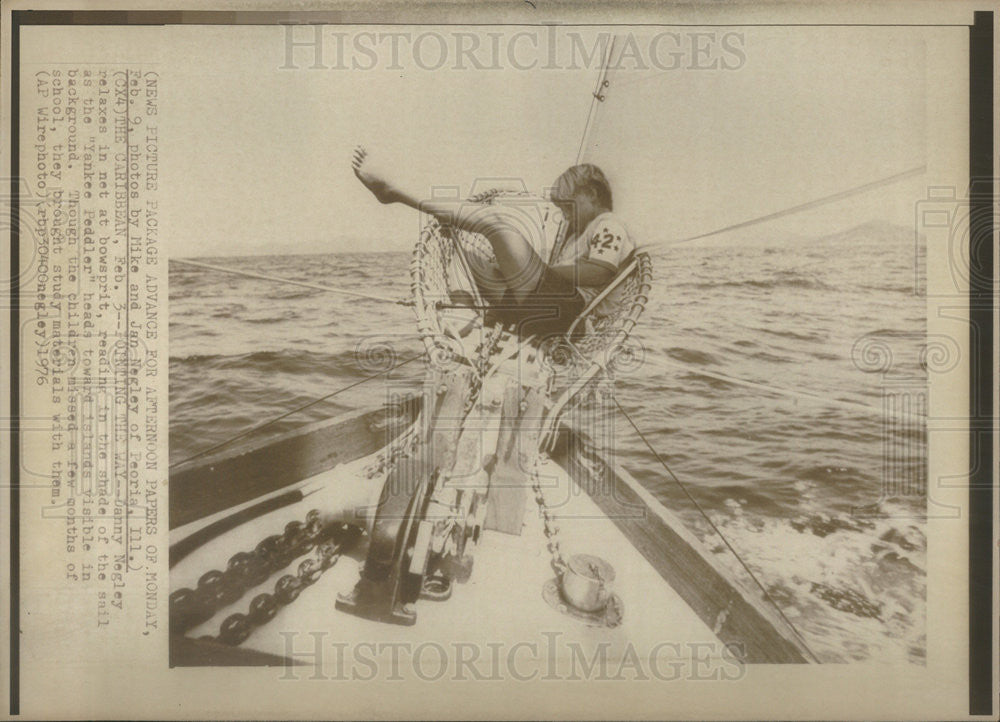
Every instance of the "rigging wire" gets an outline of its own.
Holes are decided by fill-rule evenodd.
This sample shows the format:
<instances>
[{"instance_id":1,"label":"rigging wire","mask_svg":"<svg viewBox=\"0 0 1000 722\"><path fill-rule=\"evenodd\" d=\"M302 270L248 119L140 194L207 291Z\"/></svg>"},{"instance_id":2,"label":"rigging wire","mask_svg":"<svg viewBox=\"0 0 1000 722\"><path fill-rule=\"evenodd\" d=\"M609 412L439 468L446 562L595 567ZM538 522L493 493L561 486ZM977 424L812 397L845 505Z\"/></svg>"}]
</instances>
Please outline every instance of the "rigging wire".
<instances>
[{"instance_id":1,"label":"rigging wire","mask_svg":"<svg viewBox=\"0 0 1000 722\"><path fill-rule=\"evenodd\" d=\"M716 379L726 382L793 398L820 403L826 405L839 406L854 411L861 411L882 417L888 412L894 411L903 414L908 418L919 412L909 409L905 410L901 409L876 407L859 401L852 401L847 399L827 398L820 395L775 385L752 381L720 373L698 368L692 368L692 364L684 363L661 358L656 363L690 371L689 373Z\"/></svg>"},{"instance_id":2,"label":"rigging wire","mask_svg":"<svg viewBox=\"0 0 1000 722\"><path fill-rule=\"evenodd\" d=\"M605 98L605 90L609 84L607 78L613 53L618 36L612 35L605 53L594 91L592 93L593 97L578 150L576 164L582 163L586 150L587 141L597 114L598 104L603 102Z\"/></svg>"},{"instance_id":3,"label":"rigging wire","mask_svg":"<svg viewBox=\"0 0 1000 722\"><path fill-rule=\"evenodd\" d=\"M617 407L649 450L709 525L760 589L764 597L774 608L784 621L794 633L805 650L814 662L819 662L818 657L812 652L803 636L788 618L768 592L766 588L713 521L670 468L620 403L617 398L613 397Z\"/></svg>"},{"instance_id":4,"label":"rigging wire","mask_svg":"<svg viewBox=\"0 0 1000 722\"><path fill-rule=\"evenodd\" d=\"M288 417L325 401L343 392L356 387L366 382L385 375L394 370L424 356L423 352L395 364L384 370L366 377L334 391L262 423L223 441L202 450L180 461L169 464L168 468L172 469L178 466L198 458L262 430Z\"/></svg>"},{"instance_id":5,"label":"rigging wire","mask_svg":"<svg viewBox=\"0 0 1000 722\"><path fill-rule=\"evenodd\" d=\"M726 232L777 219L798 212L807 210L850 197L863 192L874 189L926 173L927 165L923 164L895 174L814 200L810 201L762 216L739 222L720 229L673 241L654 241L643 245L644 248L659 246L671 246L711 237Z\"/></svg>"},{"instance_id":6,"label":"rigging wire","mask_svg":"<svg viewBox=\"0 0 1000 722\"><path fill-rule=\"evenodd\" d=\"M718 229L677 240L668 241L664 240L642 244L639 250L662 246L671 246L703 239L730 231L773 220L840 200L924 173L927 169L925 164L862 185L761 216L746 220ZM257 279L289 284L322 291L400 305L412 305L412 301L343 289L271 275L252 272L185 259L171 258L171 262ZM599 102L595 95L594 106ZM581 155L584 149L581 143Z\"/></svg>"},{"instance_id":7,"label":"rigging wire","mask_svg":"<svg viewBox=\"0 0 1000 722\"><path fill-rule=\"evenodd\" d=\"M171 262L252 278L295 285L322 291L401 305L408 305L412 303L404 299L394 298L359 292L276 276L246 271L185 259L171 258Z\"/></svg>"},{"instance_id":8,"label":"rigging wire","mask_svg":"<svg viewBox=\"0 0 1000 722\"><path fill-rule=\"evenodd\" d=\"M925 162L919 166L843 191L762 216L743 221L712 231L673 241L655 241L640 245L636 250L641 250L659 246L671 246L702 239L776 219L801 211L807 210L850 197L857 194L925 173L928 167ZM618 35L612 35L604 56L581 139L576 160L577 165L583 162L587 152L587 145L598 111L599 105L604 102L607 91L611 84L608 78L611 63ZM623 87L655 77L664 73L656 73L652 76L624 82L616 81L616 87Z\"/></svg>"}]
</instances>

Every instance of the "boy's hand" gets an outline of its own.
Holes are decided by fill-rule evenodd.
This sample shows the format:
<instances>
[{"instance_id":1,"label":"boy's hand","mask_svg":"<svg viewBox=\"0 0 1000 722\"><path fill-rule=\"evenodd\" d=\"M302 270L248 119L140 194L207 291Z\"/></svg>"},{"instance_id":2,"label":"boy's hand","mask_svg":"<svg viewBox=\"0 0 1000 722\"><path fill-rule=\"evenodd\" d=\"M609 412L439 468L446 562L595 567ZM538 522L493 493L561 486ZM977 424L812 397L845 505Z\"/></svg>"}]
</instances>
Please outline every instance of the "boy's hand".
<instances>
[{"instance_id":1,"label":"boy's hand","mask_svg":"<svg viewBox=\"0 0 1000 722\"><path fill-rule=\"evenodd\" d=\"M602 265L594 263L582 258L578 263L556 266L552 267L552 271L561 277L578 285L593 286L601 286L611 281L615 274L612 270Z\"/></svg>"}]
</instances>

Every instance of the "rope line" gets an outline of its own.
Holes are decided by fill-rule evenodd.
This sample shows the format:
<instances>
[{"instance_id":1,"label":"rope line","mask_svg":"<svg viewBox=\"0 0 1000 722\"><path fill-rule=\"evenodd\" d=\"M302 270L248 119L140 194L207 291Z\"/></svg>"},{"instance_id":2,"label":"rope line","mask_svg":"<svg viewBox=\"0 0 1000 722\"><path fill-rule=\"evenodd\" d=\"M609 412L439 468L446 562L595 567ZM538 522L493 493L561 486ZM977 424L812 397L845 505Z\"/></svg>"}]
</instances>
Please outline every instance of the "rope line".
<instances>
[{"instance_id":1,"label":"rope line","mask_svg":"<svg viewBox=\"0 0 1000 722\"><path fill-rule=\"evenodd\" d=\"M726 382L793 398L797 400L801 399L827 405L839 406L854 411L862 411L882 418L888 413L904 414L903 410L897 409L888 410L882 407L876 407L863 402L844 399L827 398L820 395L764 383L751 381L716 372L691 367L694 365L663 358L656 362L665 365L686 370L690 373L720 380ZM912 410L907 410L904 417L908 419L919 413Z\"/></svg>"},{"instance_id":2,"label":"rope line","mask_svg":"<svg viewBox=\"0 0 1000 722\"><path fill-rule=\"evenodd\" d=\"M755 218L739 222L719 229L674 241L654 241L644 245L644 247L671 246L702 239L721 234L726 232L777 219L798 212L807 210L850 197L857 194L925 173L928 166L924 164L893 175L824 197Z\"/></svg>"},{"instance_id":3,"label":"rope line","mask_svg":"<svg viewBox=\"0 0 1000 722\"><path fill-rule=\"evenodd\" d=\"M252 278L295 285L316 290L345 295L372 300L402 305L410 305L406 300L347 290L313 283L246 271L185 259L171 258L170 261L186 265Z\"/></svg>"},{"instance_id":4,"label":"rope line","mask_svg":"<svg viewBox=\"0 0 1000 722\"><path fill-rule=\"evenodd\" d=\"M711 528L720 538L742 567L748 573L767 600L794 633L805 650L815 663L819 661L806 642L802 635L784 613L768 592L764 585L753 572L717 526L670 468L665 461L652 445L615 396L613 397L617 407L652 454L668 473L687 498L704 518Z\"/></svg>"},{"instance_id":5,"label":"rope line","mask_svg":"<svg viewBox=\"0 0 1000 722\"><path fill-rule=\"evenodd\" d=\"M314 400L271 419L225 440L200 451L180 461L169 464L168 468L171 469L203 456L209 453L262 430L288 417L325 401L343 392L358 386L366 382L382 376L421 357L425 354L421 353L395 364L389 368L350 384L320 398Z\"/></svg>"}]
</instances>

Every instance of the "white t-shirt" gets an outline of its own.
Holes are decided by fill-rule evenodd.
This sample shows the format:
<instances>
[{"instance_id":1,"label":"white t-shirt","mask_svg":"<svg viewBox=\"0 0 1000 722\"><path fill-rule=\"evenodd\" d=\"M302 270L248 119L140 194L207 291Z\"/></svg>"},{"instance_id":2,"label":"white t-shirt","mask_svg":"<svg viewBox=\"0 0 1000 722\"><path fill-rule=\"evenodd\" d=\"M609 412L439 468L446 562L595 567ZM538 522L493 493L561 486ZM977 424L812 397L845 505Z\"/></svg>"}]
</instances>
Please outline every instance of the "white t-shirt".
<instances>
[{"instance_id":1,"label":"white t-shirt","mask_svg":"<svg viewBox=\"0 0 1000 722\"><path fill-rule=\"evenodd\" d=\"M581 259L586 259L593 263L603 266L617 273L621 265L635 251L635 244L623 222L609 211L596 216L576 238L571 240L563 247L559 256L555 261L555 265L564 265L575 264ZM595 286L577 285L588 304L600 293L601 287Z\"/></svg>"}]
</instances>

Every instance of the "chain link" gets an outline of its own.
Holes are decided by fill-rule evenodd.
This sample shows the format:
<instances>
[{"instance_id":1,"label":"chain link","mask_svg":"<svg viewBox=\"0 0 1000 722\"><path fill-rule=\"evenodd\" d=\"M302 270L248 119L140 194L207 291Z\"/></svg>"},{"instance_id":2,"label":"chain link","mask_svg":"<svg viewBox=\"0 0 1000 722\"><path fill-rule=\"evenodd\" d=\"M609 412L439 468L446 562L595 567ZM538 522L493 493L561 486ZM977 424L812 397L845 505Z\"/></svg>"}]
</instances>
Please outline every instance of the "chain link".
<instances>
[{"instance_id":1,"label":"chain link","mask_svg":"<svg viewBox=\"0 0 1000 722\"><path fill-rule=\"evenodd\" d=\"M550 564L558 577L562 577L567 565L562 553L560 538L560 529L557 523L557 518L548 505L542 488L538 469L540 464L545 458L544 454L539 453L534 460L531 471L531 482L536 502L540 510L543 521L543 532L547 541L546 545L550 555Z\"/></svg>"},{"instance_id":2,"label":"chain link","mask_svg":"<svg viewBox=\"0 0 1000 722\"><path fill-rule=\"evenodd\" d=\"M339 560L349 541L345 539L339 542L329 539L316 545L311 556L299 562L296 575L285 574L276 581L273 593L260 593L251 600L247 613L235 613L227 617L220 626L218 641L234 646L240 644L247 639L255 628L263 625L273 619L280 607L288 605L295 601L303 590L317 582L324 572L335 565Z\"/></svg>"},{"instance_id":3,"label":"chain link","mask_svg":"<svg viewBox=\"0 0 1000 722\"><path fill-rule=\"evenodd\" d=\"M170 624L173 633L183 632L207 621L220 609L237 601L250 589L261 584L276 572L288 566L297 558L315 550L313 557L300 562L295 576L286 574L277 581L274 594L259 594L252 600L248 614L233 614L222 623L218 640L235 646L246 639L255 627L271 620L281 604L289 604L297 598L301 590L315 582L326 570L334 565L344 550L360 538L360 529L346 524L324 528L320 520L320 512L314 508L308 512L304 521L292 521L287 524L283 534L267 536L250 552L239 552L230 558L225 571L212 570L200 576L196 589L182 588L170 594Z\"/></svg>"},{"instance_id":4,"label":"chain link","mask_svg":"<svg viewBox=\"0 0 1000 722\"><path fill-rule=\"evenodd\" d=\"M593 613L577 609L563 596L561 591L562 579L568 567L562 551L560 540L560 531L555 515L548 506L541 485L538 469L540 462L544 460L545 454L540 454L532 468L532 488L543 519L543 532L547 541L547 548L550 554L550 564L556 575L556 581L548 583L554 585L552 594L558 595L558 603L553 605L565 613L572 608L572 615L583 618L590 624L596 624L608 627L616 627L621 623L624 613L620 598L613 594L609 596L606 607L601 611ZM599 574L594 577L600 580Z\"/></svg>"},{"instance_id":5,"label":"chain link","mask_svg":"<svg viewBox=\"0 0 1000 722\"><path fill-rule=\"evenodd\" d=\"M472 377L463 413L467 414L473 409L482 389L483 382L489 369L489 364L497 350L503 333L503 325L498 323L484 328L484 337L478 348L479 353L473 368L475 372Z\"/></svg>"}]
</instances>

